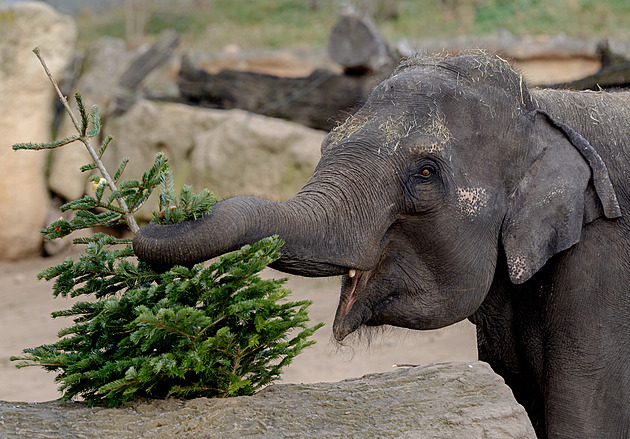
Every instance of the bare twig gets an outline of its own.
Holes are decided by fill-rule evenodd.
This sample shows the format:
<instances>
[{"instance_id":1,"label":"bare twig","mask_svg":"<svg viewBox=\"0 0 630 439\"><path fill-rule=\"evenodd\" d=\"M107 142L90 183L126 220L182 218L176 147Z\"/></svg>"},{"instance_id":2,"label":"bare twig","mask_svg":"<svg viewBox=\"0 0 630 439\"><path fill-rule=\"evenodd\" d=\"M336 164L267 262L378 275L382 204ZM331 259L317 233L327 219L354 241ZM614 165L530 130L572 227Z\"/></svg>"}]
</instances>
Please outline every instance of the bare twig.
<instances>
[{"instance_id":1,"label":"bare twig","mask_svg":"<svg viewBox=\"0 0 630 439\"><path fill-rule=\"evenodd\" d=\"M96 151L92 146L88 135L82 133L82 129L71 108L66 98L61 91L58 86L40 53L39 48L36 47L33 51L39 60L69 116L75 128L80 134L77 139L84 144L98 169L112 191L118 191L115 183L102 162ZM123 198L119 197L117 201L123 211L127 223L132 232L136 233L139 229L134 217Z\"/></svg>"}]
</instances>

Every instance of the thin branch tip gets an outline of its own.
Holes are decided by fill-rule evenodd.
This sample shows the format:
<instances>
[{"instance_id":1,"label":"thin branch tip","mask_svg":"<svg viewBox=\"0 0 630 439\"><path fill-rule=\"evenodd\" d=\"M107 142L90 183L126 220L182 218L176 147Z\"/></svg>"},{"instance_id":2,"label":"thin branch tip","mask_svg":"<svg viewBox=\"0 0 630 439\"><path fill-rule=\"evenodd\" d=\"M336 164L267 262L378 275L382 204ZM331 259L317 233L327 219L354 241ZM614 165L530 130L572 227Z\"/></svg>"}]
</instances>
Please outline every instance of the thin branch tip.
<instances>
[{"instance_id":1,"label":"thin branch tip","mask_svg":"<svg viewBox=\"0 0 630 439\"><path fill-rule=\"evenodd\" d=\"M82 142L85 146L101 174L106 180L109 186L113 192L117 191L116 185L101 160L93 148L87 135L87 130L89 121L88 116L79 92L75 93L75 97L78 105L82 123L80 125L68 102L67 98L63 95L44 60L40 55L39 47L35 47L33 51L39 60L44 70L55 90L74 126L79 135L77 139ZM134 235L139 229L139 228L132 213L127 206L123 198L118 198L118 202L125 214L126 223ZM91 114L98 116L97 111ZM94 123L97 118L93 118ZM98 122L100 126L100 119Z\"/></svg>"}]
</instances>

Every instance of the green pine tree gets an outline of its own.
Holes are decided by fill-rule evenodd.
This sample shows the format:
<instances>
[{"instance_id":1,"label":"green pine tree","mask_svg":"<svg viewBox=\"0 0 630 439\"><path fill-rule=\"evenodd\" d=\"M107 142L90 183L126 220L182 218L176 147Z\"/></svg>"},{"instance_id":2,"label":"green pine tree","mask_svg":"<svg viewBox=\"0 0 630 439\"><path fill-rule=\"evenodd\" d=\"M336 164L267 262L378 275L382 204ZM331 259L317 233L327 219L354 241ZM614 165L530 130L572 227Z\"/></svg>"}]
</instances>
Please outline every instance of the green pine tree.
<instances>
[{"instance_id":1,"label":"green pine tree","mask_svg":"<svg viewBox=\"0 0 630 439\"><path fill-rule=\"evenodd\" d=\"M69 309L53 313L53 318L70 317L74 323L60 332L56 343L23 350L24 355L12 357L18 367L35 366L54 372L64 401L80 396L92 404L104 404L114 407L138 397L181 398L248 395L279 378L282 369L306 347L315 342L307 339L323 324L307 327L309 301L288 301L289 290L282 287L287 279L263 280L258 273L278 257L282 242L276 237L270 237L219 258L207 266L200 264L190 268L177 266L162 274L135 258L130 239L119 239L103 233L95 233L90 237L73 240L74 245L85 246L77 261L70 258L41 272L39 278L53 281L54 296L87 296ZM65 204L61 210L74 212L72 220L61 219L50 224L42 231L46 240L62 238L79 229L125 225L134 233L138 228L133 216L156 188L160 187L159 210L152 215L155 222L170 223L195 219L209 211L217 200L208 189L196 195L188 185L176 194L166 158L163 154L156 155L153 166L138 180L120 180L129 159L124 159L112 177L104 167L101 159L112 139L108 136L97 152L91 145L92 139L100 133L100 121L96 106L88 113L78 93L76 98L80 119L76 120L65 98L59 95L79 134L56 142L15 144L14 149L42 150L61 147L75 141L83 142L94 160L80 169L84 172L98 169L101 176L90 176L96 193ZM54 85L45 63L36 48L36 53Z\"/></svg>"}]
</instances>

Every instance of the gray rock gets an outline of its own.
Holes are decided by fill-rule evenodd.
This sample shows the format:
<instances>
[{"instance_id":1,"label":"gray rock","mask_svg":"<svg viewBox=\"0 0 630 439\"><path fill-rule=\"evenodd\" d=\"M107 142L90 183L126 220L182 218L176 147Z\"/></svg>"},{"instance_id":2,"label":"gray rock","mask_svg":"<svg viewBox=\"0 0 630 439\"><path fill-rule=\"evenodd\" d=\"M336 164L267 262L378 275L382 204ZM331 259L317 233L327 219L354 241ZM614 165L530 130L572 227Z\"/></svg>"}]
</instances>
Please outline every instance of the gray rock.
<instances>
[{"instance_id":1,"label":"gray rock","mask_svg":"<svg viewBox=\"0 0 630 439\"><path fill-rule=\"evenodd\" d=\"M106 437L167 439L182 438L398 438L535 439L535 434L524 409L514 399L511 391L485 362L459 362L398 369L389 373L377 374L331 383L273 385L253 396L223 399L208 399L151 401L145 400L130 403L119 409L89 408L83 403L50 402L31 404L0 402L0 436L7 439L20 438L101 438Z\"/></svg>"},{"instance_id":2,"label":"gray rock","mask_svg":"<svg viewBox=\"0 0 630 439\"><path fill-rule=\"evenodd\" d=\"M149 168L157 152L163 152L168 156L177 188L185 183L192 184L197 192L204 188L209 188L220 198L244 194L256 194L272 199L287 199L294 195L306 182L314 170L320 155L319 149L325 133L285 121L252 114L238 110L216 110L193 107L181 104L162 104L141 99L122 115L110 119L105 130L115 138L104 157L105 165L114 171L124 157L129 157L130 161L124 175L125 179L138 178ZM139 213L142 218L149 219L151 210L158 208L154 198L146 202L146 208Z\"/></svg>"},{"instance_id":3,"label":"gray rock","mask_svg":"<svg viewBox=\"0 0 630 439\"><path fill-rule=\"evenodd\" d=\"M53 115L50 106L54 100L54 90L32 50L38 46L53 76L59 80L71 59L76 37L76 25L70 17L61 15L45 4L34 2L27 2L13 5L0 5L0 134L0 249L0 259L9 260L32 256L41 252L42 236L39 231L45 224L50 202L45 179L46 154L42 152L23 151L13 152L10 146L15 143L49 141Z\"/></svg>"},{"instance_id":4,"label":"gray rock","mask_svg":"<svg viewBox=\"0 0 630 439\"><path fill-rule=\"evenodd\" d=\"M321 143L325 135L323 131L314 130L298 124L232 109L228 118L214 128L201 131L193 138L195 146L191 159L192 171L191 180L196 188L211 187L221 198L245 194L263 196L268 199L283 200L292 197L307 181L312 174L319 160Z\"/></svg>"}]
</instances>

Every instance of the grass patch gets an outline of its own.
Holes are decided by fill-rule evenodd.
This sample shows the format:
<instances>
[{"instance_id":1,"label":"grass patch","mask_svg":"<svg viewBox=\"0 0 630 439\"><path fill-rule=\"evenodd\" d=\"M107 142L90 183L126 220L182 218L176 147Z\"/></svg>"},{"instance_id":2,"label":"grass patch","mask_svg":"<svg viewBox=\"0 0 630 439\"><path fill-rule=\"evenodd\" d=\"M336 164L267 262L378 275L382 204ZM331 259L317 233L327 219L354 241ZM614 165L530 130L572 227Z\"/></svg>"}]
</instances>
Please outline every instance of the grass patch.
<instances>
[{"instance_id":1,"label":"grass patch","mask_svg":"<svg viewBox=\"0 0 630 439\"><path fill-rule=\"evenodd\" d=\"M516 35L562 34L579 38L630 38L630 2L623 0L452 0L438 2L431 0L354 0L358 7L378 10L379 1L396 2L394 18L378 21L377 25L388 41L396 41L403 38L418 39L429 37L450 37L463 34L482 35L494 33L500 27ZM146 31L150 38L165 29L173 29L179 32L186 47L208 51L217 51L229 44L235 44L244 49L263 48L324 48L330 32L337 20L338 14L345 0L319 0L314 10L308 0L217 0L193 3L189 0L170 1L156 0ZM88 43L104 36L124 38L124 16L122 8L96 14L84 12L77 16L81 41Z\"/></svg>"}]
</instances>

